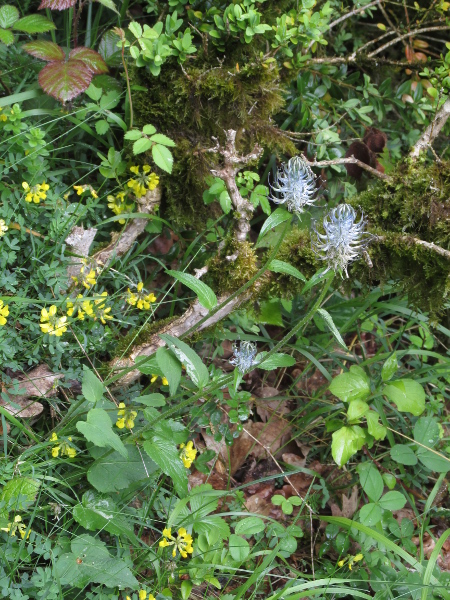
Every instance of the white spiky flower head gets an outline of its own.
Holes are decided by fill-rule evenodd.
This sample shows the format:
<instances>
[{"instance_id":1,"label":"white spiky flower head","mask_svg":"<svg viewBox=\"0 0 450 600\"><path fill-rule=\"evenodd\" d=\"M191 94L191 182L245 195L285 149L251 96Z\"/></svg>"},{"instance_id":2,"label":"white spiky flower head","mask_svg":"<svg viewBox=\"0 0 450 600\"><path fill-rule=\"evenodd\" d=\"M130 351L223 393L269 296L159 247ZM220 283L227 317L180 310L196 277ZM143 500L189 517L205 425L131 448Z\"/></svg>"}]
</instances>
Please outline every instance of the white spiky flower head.
<instances>
[{"instance_id":1,"label":"white spiky flower head","mask_svg":"<svg viewBox=\"0 0 450 600\"><path fill-rule=\"evenodd\" d=\"M324 233L319 232L314 221L312 228L311 242L313 250L320 258L328 263L327 271L331 269L348 277L347 267L353 261L365 253L365 248L375 236L365 231L366 221L362 212L358 222L356 212L352 206L347 204L340 204L325 215L322 223Z\"/></svg>"},{"instance_id":2,"label":"white spiky flower head","mask_svg":"<svg viewBox=\"0 0 450 600\"><path fill-rule=\"evenodd\" d=\"M234 357L229 361L231 365L236 366L242 374L256 364L255 358L257 353L257 349L256 345L250 341L245 341L240 341L239 348L236 343L233 346Z\"/></svg>"},{"instance_id":3,"label":"white spiky flower head","mask_svg":"<svg viewBox=\"0 0 450 600\"><path fill-rule=\"evenodd\" d=\"M271 187L272 191L276 193L276 196L271 196L271 200L279 204L286 204L286 208L290 211L299 214L305 211L305 207L315 205L317 188L316 183L317 176L314 174L305 158L301 156L295 156L286 163L283 163L275 176L274 183Z\"/></svg>"}]
</instances>

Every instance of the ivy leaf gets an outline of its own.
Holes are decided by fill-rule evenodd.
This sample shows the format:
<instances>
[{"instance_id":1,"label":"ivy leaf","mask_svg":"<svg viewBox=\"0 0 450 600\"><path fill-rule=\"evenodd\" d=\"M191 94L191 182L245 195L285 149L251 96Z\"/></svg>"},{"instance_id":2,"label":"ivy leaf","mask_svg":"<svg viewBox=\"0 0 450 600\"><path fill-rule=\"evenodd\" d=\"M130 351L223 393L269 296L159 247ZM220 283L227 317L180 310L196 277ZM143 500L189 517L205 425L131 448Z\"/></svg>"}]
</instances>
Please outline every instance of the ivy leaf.
<instances>
[{"instance_id":1,"label":"ivy leaf","mask_svg":"<svg viewBox=\"0 0 450 600\"><path fill-rule=\"evenodd\" d=\"M95 75L108 73L109 70L105 62L99 53L89 48L80 46L73 49L69 54L69 60L78 60L83 62L89 69Z\"/></svg>"},{"instance_id":2,"label":"ivy leaf","mask_svg":"<svg viewBox=\"0 0 450 600\"><path fill-rule=\"evenodd\" d=\"M422 414L425 409L425 392L422 386L417 381L410 379L402 379L393 382L385 386L382 393L387 396L389 400L393 402L401 412L408 412L416 416Z\"/></svg>"},{"instance_id":3,"label":"ivy leaf","mask_svg":"<svg viewBox=\"0 0 450 600\"><path fill-rule=\"evenodd\" d=\"M176 493L181 497L187 496L188 490L188 484L187 471L179 456L178 450L174 442L159 436L154 436L149 440L144 442L143 447L152 460L159 466L164 474L168 475L172 479Z\"/></svg>"},{"instance_id":4,"label":"ivy leaf","mask_svg":"<svg viewBox=\"0 0 450 600\"><path fill-rule=\"evenodd\" d=\"M173 164L173 157L171 151L167 147L160 144L155 144L152 148L152 156L155 164L163 170L170 174L172 172Z\"/></svg>"},{"instance_id":5,"label":"ivy leaf","mask_svg":"<svg viewBox=\"0 0 450 600\"><path fill-rule=\"evenodd\" d=\"M87 422L81 421L77 422L76 427L84 436L87 440L100 447L111 447L125 457L129 456L127 450L117 434L112 431L112 423L108 414L104 409L94 408L87 413Z\"/></svg>"},{"instance_id":6,"label":"ivy leaf","mask_svg":"<svg viewBox=\"0 0 450 600\"><path fill-rule=\"evenodd\" d=\"M79 95L88 88L93 76L92 72L82 61L74 60L66 62L61 61L57 62L53 62L44 67L39 74L39 84L46 93L63 103L71 100Z\"/></svg>"},{"instance_id":7,"label":"ivy leaf","mask_svg":"<svg viewBox=\"0 0 450 600\"><path fill-rule=\"evenodd\" d=\"M40 6L39 4L38 10L41 10L45 8L49 8L51 10L64 10L68 8L75 6L77 0L42 0Z\"/></svg>"},{"instance_id":8,"label":"ivy leaf","mask_svg":"<svg viewBox=\"0 0 450 600\"><path fill-rule=\"evenodd\" d=\"M342 466L347 463L350 458L359 450L360 450L366 441L365 431L359 426L355 425L350 427L343 427L332 434L332 456L338 466Z\"/></svg>"},{"instance_id":9,"label":"ivy leaf","mask_svg":"<svg viewBox=\"0 0 450 600\"><path fill-rule=\"evenodd\" d=\"M36 14L32 14L24 17L15 22L13 26L14 30L20 31L31 34L42 33L57 29L56 28L56 25L50 20L46 17L42 15Z\"/></svg>"},{"instance_id":10,"label":"ivy leaf","mask_svg":"<svg viewBox=\"0 0 450 600\"><path fill-rule=\"evenodd\" d=\"M329 386L329 390L342 401L347 402L354 400L365 400L370 394L370 381L362 368L361 368L353 364L348 372L343 373L334 378Z\"/></svg>"},{"instance_id":11,"label":"ivy leaf","mask_svg":"<svg viewBox=\"0 0 450 600\"><path fill-rule=\"evenodd\" d=\"M34 57L48 62L57 61L61 61L65 60L65 55L64 51L61 47L54 43L49 41L41 40L30 42L23 45L22 47L26 52Z\"/></svg>"},{"instance_id":12,"label":"ivy leaf","mask_svg":"<svg viewBox=\"0 0 450 600\"><path fill-rule=\"evenodd\" d=\"M179 271L171 270L167 270L166 273L175 278L182 283L196 294L201 305L210 310L217 305L217 299L215 293L210 287L200 280L192 275Z\"/></svg>"},{"instance_id":13,"label":"ivy leaf","mask_svg":"<svg viewBox=\"0 0 450 600\"><path fill-rule=\"evenodd\" d=\"M118 452L103 451L103 452L90 467L87 473L87 478L90 484L95 487L98 491L104 493L115 492L127 488L140 481L148 480L148 476L158 470L157 465L148 457L144 454L141 454L136 446L132 445L127 445L128 455L126 458ZM98 449L94 448L98 452L102 452Z\"/></svg>"},{"instance_id":14,"label":"ivy leaf","mask_svg":"<svg viewBox=\"0 0 450 600\"><path fill-rule=\"evenodd\" d=\"M17 8L11 5L5 5L0 8L0 27L3 29L7 29L13 26L13 24L20 18L20 14Z\"/></svg>"}]
</instances>

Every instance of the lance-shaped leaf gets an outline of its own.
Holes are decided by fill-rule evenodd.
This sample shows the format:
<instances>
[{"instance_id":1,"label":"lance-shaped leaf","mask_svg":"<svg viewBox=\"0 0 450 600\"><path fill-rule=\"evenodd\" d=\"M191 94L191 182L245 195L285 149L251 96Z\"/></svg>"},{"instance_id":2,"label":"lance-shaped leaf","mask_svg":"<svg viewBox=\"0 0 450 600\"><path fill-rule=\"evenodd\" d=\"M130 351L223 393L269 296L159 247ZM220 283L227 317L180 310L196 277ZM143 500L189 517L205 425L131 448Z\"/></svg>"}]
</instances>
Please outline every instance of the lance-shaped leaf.
<instances>
[{"instance_id":1,"label":"lance-shaped leaf","mask_svg":"<svg viewBox=\"0 0 450 600\"><path fill-rule=\"evenodd\" d=\"M12 29L26 33L33 34L47 32L56 29L55 24L46 17L42 15L37 14L33 14L24 17L15 22Z\"/></svg>"},{"instance_id":2,"label":"lance-shaped leaf","mask_svg":"<svg viewBox=\"0 0 450 600\"><path fill-rule=\"evenodd\" d=\"M81 61L91 70L93 74L104 74L108 72L108 68L105 62L99 53L89 48L80 46L73 49L69 54L69 62L74 59Z\"/></svg>"},{"instance_id":3,"label":"lance-shaped leaf","mask_svg":"<svg viewBox=\"0 0 450 600\"><path fill-rule=\"evenodd\" d=\"M93 72L81 61L75 60L71 60L66 62L60 61L49 63L39 74L39 84L46 93L63 103L71 100L83 92L89 86L93 76Z\"/></svg>"},{"instance_id":4,"label":"lance-shaped leaf","mask_svg":"<svg viewBox=\"0 0 450 600\"><path fill-rule=\"evenodd\" d=\"M48 8L52 10L64 10L72 7L76 4L77 0L42 0L40 6L39 4L38 10L41 10L45 8Z\"/></svg>"},{"instance_id":5,"label":"lance-shaped leaf","mask_svg":"<svg viewBox=\"0 0 450 600\"><path fill-rule=\"evenodd\" d=\"M49 41L41 40L25 43L21 48L28 53L36 58L49 62L57 61L61 61L65 60L65 55L64 51L61 47L54 43Z\"/></svg>"}]
</instances>

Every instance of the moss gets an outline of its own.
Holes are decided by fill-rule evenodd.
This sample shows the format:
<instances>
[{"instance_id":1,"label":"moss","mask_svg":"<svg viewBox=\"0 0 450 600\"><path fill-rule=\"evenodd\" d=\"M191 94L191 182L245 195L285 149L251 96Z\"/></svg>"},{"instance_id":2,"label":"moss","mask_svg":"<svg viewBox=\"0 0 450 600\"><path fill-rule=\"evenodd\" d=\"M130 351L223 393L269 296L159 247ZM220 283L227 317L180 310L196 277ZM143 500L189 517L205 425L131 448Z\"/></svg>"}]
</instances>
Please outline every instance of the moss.
<instances>
[{"instance_id":1,"label":"moss","mask_svg":"<svg viewBox=\"0 0 450 600\"><path fill-rule=\"evenodd\" d=\"M164 318L142 326L137 332L134 330L129 332L125 336L118 340L113 358L120 358L127 355L126 354L130 349L143 344L149 341L151 337L161 330L162 328L178 318L178 316L174 316L170 317Z\"/></svg>"},{"instance_id":2,"label":"moss","mask_svg":"<svg viewBox=\"0 0 450 600\"><path fill-rule=\"evenodd\" d=\"M184 73L175 61L165 63L159 78L154 78L144 69L130 68L131 83L147 87L147 92L135 92L133 99L135 123L139 127L151 122L161 132L174 139L177 145L174 149L174 169L172 175L161 177L164 190L162 207L169 219L181 226L189 225L199 230L203 228L212 211L217 210L214 204L207 207L203 204L202 193L208 187L204 179L217 162L218 156L204 151L214 145L211 136L224 140L224 130L232 128L238 131L238 147L243 152L249 151L257 142L269 150L296 153L295 145L273 126L271 117L285 105L276 64L264 65L255 50L246 45L235 44L225 56L210 48L207 55L200 50L197 57L185 65Z\"/></svg>"},{"instance_id":3,"label":"moss","mask_svg":"<svg viewBox=\"0 0 450 600\"><path fill-rule=\"evenodd\" d=\"M257 258L253 245L248 242L237 242L230 236L216 256L211 259L208 264L208 273L205 282L212 286L219 294L232 292L238 289L250 280L254 276L258 269ZM237 254L237 259L233 261L229 261L224 257Z\"/></svg>"}]
</instances>

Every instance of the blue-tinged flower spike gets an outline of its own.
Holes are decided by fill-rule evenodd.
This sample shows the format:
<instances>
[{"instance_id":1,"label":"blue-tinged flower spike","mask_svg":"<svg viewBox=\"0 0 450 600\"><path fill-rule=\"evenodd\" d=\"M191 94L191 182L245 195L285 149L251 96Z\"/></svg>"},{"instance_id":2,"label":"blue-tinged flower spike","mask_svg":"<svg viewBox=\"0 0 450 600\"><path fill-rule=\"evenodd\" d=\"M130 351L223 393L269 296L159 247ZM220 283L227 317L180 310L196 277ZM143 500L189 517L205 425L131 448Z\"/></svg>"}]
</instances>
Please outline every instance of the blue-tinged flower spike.
<instances>
[{"instance_id":1,"label":"blue-tinged flower spike","mask_svg":"<svg viewBox=\"0 0 450 600\"><path fill-rule=\"evenodd\" d=\"M312 226L312 248L321 260L327 261L328 265L327 271L331 269L348 277L347 268L349 264L364 253L366 247L375 236L365 231L366 221L362 213L359 222L353 207L347 204L341 204L326 214L323 220L323 229L325 233L320 233L317 229L315 222Z\"/></svg>"},{"instance_id":2,"label":"blue-tinged flower spike","mask_svg":"<svg viewBox=\"0 0 450 600\"><path fill-rule=\"evenodd\" d=\"M295 156L286 163L282 164L276 173L274 183L271 188L278 196L271 196L271 200L279 204L286 204L286 208L290 211L300 214L304 211L305 207L315 205L317 188L316 183L317 176L314 174L306 160L300 156Z\"/></svg>"},{"instance_id":3,"label":"blue-tinged flower spike","mask_svg":"<svg viewBox=\"0 0 450 600\"><path fill-rule=\"evenodd\" d=\"M238 349L236 344L233 345L234 357L230 360L230 364L238 368L241 373L243 373L251 368L256 363L255 359L257 352L256 344L249 341L241 341Z\"/></svg>"}]
</instances>

